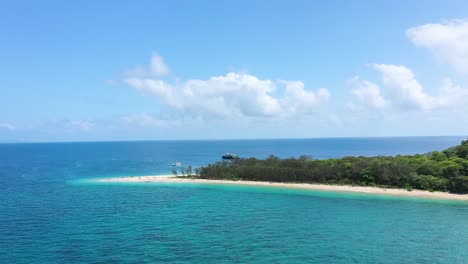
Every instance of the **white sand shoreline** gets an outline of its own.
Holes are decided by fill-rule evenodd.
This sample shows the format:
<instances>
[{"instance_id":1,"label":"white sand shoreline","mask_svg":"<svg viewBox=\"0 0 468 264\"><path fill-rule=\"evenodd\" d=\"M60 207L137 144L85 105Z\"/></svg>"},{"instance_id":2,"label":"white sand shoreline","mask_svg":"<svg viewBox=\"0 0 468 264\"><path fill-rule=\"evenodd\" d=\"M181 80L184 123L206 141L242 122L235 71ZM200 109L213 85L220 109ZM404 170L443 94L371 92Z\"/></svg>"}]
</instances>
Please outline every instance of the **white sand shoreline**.
<instances>
[{"instance_id":1,"label":"white sand shoreline","mask_svg":"<svg viewBox=\"0 0 468 264\"><path fill-rule=\"evenodd\" d=\"M443 192L432 192L420 190L415 190L409 191L402 189L388 189L376 187L360 186L334 185L319 184L299 183L260 182L256 181L242 181L220 180L197 179L183 178L179 178L172 175L152 175L150 176L134 176L96 179L99 182L108 182L149 183L192 183L215 184L245 185L258 186L266 186L314 190L329 191L348 192L383 195L402 196L438 199L459 200L468 201L468 194L455 194Z\"/></svg>"}]
</instances>

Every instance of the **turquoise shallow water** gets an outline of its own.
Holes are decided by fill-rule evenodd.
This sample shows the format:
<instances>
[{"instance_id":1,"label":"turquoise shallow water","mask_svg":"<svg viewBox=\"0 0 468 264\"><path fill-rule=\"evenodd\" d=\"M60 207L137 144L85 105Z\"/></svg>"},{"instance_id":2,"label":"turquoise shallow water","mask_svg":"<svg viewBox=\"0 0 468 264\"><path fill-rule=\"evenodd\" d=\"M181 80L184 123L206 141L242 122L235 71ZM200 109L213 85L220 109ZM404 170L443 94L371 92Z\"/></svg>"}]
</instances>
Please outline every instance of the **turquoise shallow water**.
<instances>
[{"instance_id":1,"label":"turquoise shallow water","mask_svg":"<svg viewBox=\"0 0 468 264\"><path fill-rule=\"evenodd\" d=\"M353 151L342 138L338 141L324 141L305 140L300 143L285 141L260 141L169 142L80 143L66 144L0 144L0 181L2 188L0 195L0 263L311 263L468 263L468 203L418 199L260 187L196 184L138 184L96 183L86 179L95 177L108 177L122 175L167 173L173 160L198 164L217 159L224 151L247 152L260 157L275 147L286 156L294 152L294 144L301 145L296 154L308 154L304 150L313 149L317 157L341 156ZM411 145L407 139L372 139L370 144L393 145L382 154L395 154L401 151L423 152L456 144L460 138L417 138L416 142L426 142ZM327 144L339 144L342 151L328 152ZM349 145L363 145L366 139L347 139L352 141ZM367 145L362 147L362 154L374 155L366 152ZM399 149L398 142L405 146Z\"/></svg>"}]
</instances>

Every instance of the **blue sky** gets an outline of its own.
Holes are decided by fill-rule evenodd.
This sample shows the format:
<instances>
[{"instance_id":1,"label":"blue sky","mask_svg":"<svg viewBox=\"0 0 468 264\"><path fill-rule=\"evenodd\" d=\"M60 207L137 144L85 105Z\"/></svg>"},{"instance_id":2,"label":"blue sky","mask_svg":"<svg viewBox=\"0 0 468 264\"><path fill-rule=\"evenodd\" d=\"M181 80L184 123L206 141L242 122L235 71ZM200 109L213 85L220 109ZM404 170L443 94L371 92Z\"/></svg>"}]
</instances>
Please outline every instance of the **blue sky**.
<instances>
[{"instance_id":1,"label":"blue sky","mask_svg":"<svg viewBox=\"0 0 468 264\"><path fill-rule=\"evenodd\" d=\"M258 138L447 135L468 135L468 15L468 2L454 0L449 2L437 1L307 1L111 1L4 1L0 10L0 92L0 141L78 141L103 140Z\"/></svg>"}]
</instances>

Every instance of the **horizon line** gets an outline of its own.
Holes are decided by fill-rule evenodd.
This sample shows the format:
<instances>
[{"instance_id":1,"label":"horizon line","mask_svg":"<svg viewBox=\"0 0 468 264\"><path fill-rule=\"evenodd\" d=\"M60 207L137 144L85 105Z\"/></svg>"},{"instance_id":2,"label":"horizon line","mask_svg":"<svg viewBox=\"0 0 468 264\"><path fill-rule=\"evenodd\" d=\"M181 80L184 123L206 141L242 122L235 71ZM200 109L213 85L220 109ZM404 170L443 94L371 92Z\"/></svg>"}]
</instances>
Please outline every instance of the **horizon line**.
<instances>
[{"instance_id":1,"label":"horizon line","mask_svg":"<svg viewBox=\"0 0 468 264\"><path fill-rule=\"evenodd\" d=\"M407 136L346 136L324 137L301 137L289 138L285 137L271 138L228 138L198 139L141 139L119 140L94 140L72 141L10 141L0 141L0 144L34 144L57 143L106 143L129 142L159 142L182 141L240 141L263 140L290 140L323 139L364 139L368 138L372 139L385 138L407 138L442 137L468 137L468 135L417 135L419 136L412 135Z\"/></svg>"}]
</instances>

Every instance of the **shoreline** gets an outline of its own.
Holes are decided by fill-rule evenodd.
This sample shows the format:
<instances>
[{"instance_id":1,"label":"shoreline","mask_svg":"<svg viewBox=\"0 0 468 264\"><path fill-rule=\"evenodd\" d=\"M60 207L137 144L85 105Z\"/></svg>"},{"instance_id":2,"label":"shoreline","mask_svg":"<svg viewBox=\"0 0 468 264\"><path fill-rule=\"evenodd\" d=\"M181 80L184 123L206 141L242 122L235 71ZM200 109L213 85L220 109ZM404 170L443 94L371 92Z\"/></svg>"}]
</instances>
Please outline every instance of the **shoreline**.
<instances>
[{"instance_id":1,"label":"shoreline","mask_svg":"<svg viewBox=\"0 0 468 264\"><path fill-rule=\"evenodd\" d=\"M324 191L343 192L347 192L368 194L385 195L421 198L442 199L451 200L468 201L468 194L456 194L445 192L432 192L421 190L416 190L408 191L404 189L382 188L378 187L362 186L336 185L302 183L260 182L262 181L244 181L220 180L200 179L182 178L171 175L152 175L148 176L134 176L96 179L97 182L122 183L191 183L214 184L242 185L255 186L266 186L299 189Z\"/></svg>"}]
</instances>

